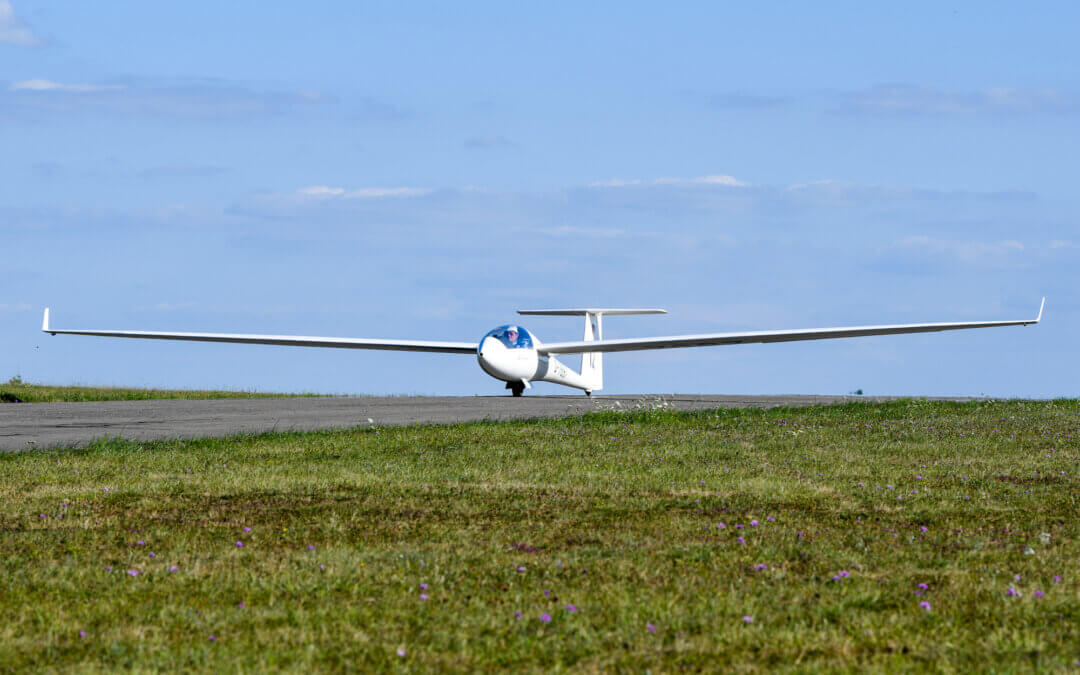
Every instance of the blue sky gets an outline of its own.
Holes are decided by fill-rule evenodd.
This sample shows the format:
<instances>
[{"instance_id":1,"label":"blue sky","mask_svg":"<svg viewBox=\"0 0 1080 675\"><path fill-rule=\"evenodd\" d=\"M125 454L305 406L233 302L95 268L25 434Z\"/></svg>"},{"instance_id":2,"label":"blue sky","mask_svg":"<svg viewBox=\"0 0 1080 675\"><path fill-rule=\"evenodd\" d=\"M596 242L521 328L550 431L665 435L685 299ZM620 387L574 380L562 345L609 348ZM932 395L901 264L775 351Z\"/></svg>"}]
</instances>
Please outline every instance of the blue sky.
<instances>
[{"instance_id":1,"label":"blue sky","mask_svg":"<svg viewBox=\"0 0 1080 675\"><path fill-rule=\"evenodd\" d=\"M1080 247L1076 160L1080 153L1080 72L1075 37L1080 7L1074 3L665 3L554 3L540 8L504 3L173 3L0 0L0 377L48 382L359 393L502 394L470 357L42 337L40 310L50 304L57 326L471 340L530 306L660 306L671 315L606 321L607 337L915 321L1020 318L1034 314L1041 295L1049 297L1043 325L1031 328L612 355L605 370L607 392L962 394L1076 396L1080 372L1073 336L1080 327L1076 294ZM533 317L524 324L548 341L579 337L576 320ZM570 392L538 384L541 393Z\"/></svg>"}]
</instances>

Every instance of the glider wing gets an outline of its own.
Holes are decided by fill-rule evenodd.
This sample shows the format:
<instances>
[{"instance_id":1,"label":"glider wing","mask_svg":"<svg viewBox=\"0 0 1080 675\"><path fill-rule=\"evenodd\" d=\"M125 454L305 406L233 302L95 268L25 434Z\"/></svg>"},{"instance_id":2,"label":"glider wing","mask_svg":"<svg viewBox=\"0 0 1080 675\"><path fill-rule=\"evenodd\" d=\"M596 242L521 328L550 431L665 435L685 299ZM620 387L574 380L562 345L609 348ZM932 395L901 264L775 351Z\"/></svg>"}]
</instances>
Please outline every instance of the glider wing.
<instances>
[{"instance_id":1,"label":"glider wing","mask_svg":"<svg viewBox=\"0 0 1080 675\"><path fill-rule=\"evenodd\" d=\"M126 338L271 345L336 348L451 353L476 355L476 343L353 338L236 334L110 330L58 329L50 326L49 309L45 309L42 331L52 335L65 334Z\"/></svg>"},{"instance_id":2,"label":"glider wing","mask_svg":"<svg viewBox=\"0 0 1080 675\"><path fill-rule=\"evenodd\" d=\"M543 354L572 354L596 352L613 352L758 343L766 343L915 333L1034 324L1040 323L1045 297L1036 318L1020 320L909 324L747 332L673 336L555 343L541 345L537 350Z\"/></svg>"}]
</instances>

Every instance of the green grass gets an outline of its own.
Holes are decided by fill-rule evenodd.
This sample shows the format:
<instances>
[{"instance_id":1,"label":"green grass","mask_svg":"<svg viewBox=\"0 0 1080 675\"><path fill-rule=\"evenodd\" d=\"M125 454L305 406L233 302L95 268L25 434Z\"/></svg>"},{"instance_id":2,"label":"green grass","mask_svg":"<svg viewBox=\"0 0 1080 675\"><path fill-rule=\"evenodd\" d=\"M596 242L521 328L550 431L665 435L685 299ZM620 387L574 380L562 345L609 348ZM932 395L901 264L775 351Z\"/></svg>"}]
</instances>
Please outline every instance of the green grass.
<instances>
[{"instance_id":1,"label":"green grass","mask_svg":"<svg viewBox=\"0 0 1080 675\"><path fill-rule=\"evenodd\" d=\"M8 383L0 383L0 403L33 402L110 401L164 399L214 399L237 398L278 398L292 396L314 396L314 394L296 394L258 393L250 391L172 390L81 386L59 386L25 383L18 378L13 378Z\"/></svg>"},{"instance_id":2,"label":"green grass","mask_svg":"<svg viewBox=\"0 0 1080 675\"><path fill-rule=\"evenodd\" d=\"M210 671L317 670L774 670L1075 671L1080 661L1080 401L944 403L904 401L792 410L601 414L567 420L376 429L157 443L102 442L88 448L0 456L0 669L97 671L166 669Z\"/></svg>"}]
</instances>

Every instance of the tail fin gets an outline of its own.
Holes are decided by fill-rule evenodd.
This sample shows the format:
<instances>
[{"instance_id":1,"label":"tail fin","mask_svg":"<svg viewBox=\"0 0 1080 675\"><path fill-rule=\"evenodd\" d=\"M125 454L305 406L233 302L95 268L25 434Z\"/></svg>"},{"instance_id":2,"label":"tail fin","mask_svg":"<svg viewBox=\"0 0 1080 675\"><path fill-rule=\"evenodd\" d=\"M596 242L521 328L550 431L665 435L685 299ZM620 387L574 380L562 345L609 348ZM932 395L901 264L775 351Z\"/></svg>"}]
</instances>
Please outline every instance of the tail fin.
<instances>
[{"instance_id":1,"label":"tail fin","mask_svg":"<svg viewBox=\"0 0 1080 675\"><path fill-rule=\"evenodd\" d=\"M582 353L581 376L590 386L589 392L603 389L603 377L602 362L603 354L599 352ZM602 314L598 312L586 312L585 317L584 335L583 340L587 342L602 339Z\"/></svg>"},{"instance_id":2,"label":"tail fin","mask_svg":"<svg viewBox=\"0 0 1080 675\"><path fill-rule=\"evenodd\" d=\"M666 314L666 310L651 308L646 309L638 308L633 309L619 308L570 308L568 309L549 309L517 310L522 315L559 316L585 316L585 329L583 341L587 342L602 340L602 315L621 315ZM602 352L586 352L582 354L581 376L587 386L586 392L589 393L603 389Z\"/></svg>"}]
</instances>

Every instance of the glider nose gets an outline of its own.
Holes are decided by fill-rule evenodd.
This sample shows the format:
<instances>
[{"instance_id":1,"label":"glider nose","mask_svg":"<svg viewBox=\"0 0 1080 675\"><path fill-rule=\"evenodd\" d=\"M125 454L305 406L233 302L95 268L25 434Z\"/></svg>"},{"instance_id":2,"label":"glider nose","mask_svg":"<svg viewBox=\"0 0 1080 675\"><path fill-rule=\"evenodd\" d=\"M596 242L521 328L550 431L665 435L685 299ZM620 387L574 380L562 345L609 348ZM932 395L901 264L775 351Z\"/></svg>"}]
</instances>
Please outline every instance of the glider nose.
<instances>
[{"instance_id":1,"label":"glider nose","mask_svg":"<svg viewBox=\"0 0 1080 675\"><path fill-rule=\"evenodd\" d=\"M480 342L477 352L478 363L485 372L498 379L503 379L503 374L497 364L498 356L494 352L499 351L498 347L502 347L502 344L492 345L492 338L487 337Z\"/></svg>"},{"instance_id":2,"label":"glider nose","mask_svg":"<svg viewBox=\"0 0 1080 675\"><path fill-rule=\"evenodd\" d=\"M520 381L533 379L537 371L538 361L536 350L529 348L507 348L499 338L489 336L482 340L479 346L477 355L479 364L484 371L496 379L508 382Z\"/></svg>"}]
</instances>

